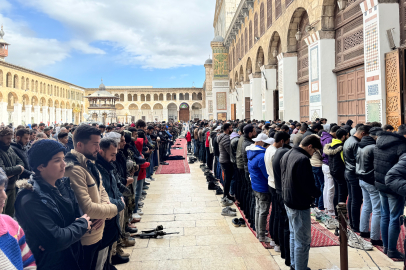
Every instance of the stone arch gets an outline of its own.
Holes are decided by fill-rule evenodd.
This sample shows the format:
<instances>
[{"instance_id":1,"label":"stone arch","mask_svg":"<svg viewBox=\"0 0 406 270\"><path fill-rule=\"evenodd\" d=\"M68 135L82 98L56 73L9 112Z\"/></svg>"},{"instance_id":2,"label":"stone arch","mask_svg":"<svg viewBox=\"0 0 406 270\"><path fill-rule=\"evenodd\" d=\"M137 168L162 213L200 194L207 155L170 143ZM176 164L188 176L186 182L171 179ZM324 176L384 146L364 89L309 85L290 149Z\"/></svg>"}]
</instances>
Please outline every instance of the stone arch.
<instances>
[{"instance_id":1,"label":"stone arch","mask_svg":"<svg viewBox=\"0 0 406 270\"><path fill-rule=\"evenodd\" d=\"M133 96L133 101L138 101L138 96L139 95L135 94Z\"/></svg>"},{"instance_id":2,"label":"stone arch","mask_svg":"<svg viewBox=\"0 0 406 270\"><path fill-rule=\"evenodd\" d=\"M19 89L19 78L17 74L15 74L13 78L13 88L18 89Z\"/></svg>"},{"instance_id":3,"label":"stone arch","mask_svg":"<svg viewBox=\"0 0 406 270\"><path fill-rule=\"evenodd\" d=\"M141 105L141 110L151 110L151 106L149 104L145 103Z\"/></svg>"},{"instance_id":4,"label":"stone arch","mask_svg":"<svg viewBox=\"0 0 406 270\"><path fill-rule=\"evenodd\" d=\"M18 103L18 98L17 94L13 92L9 92L7 100L8 104L8 109L13 109L15 103Z\"/></svg>"},{"instance_id":5,"label":"stone arch","mask_svg":"<svg viewBox=\"0 0 406 270\"><path fill-rule=\"evenodd\" d=\"M185 100L190 100L190 98L189 93L185 93Z\"/></svg>"},{"instance_id":6,"label":"stone arch","mask_svg":"<svg viewBox=\"0 0 406 270\"><path fill-rule=\"evenodd\" d=\"M166 97L166 101L167 99L168 101L173 99L170 98L172 97L170 93L167 93Z\"/></svg>"},{"instance_id":7,"label":"stone arch","mask_svg":"<svg viewBox=\"0 0 406 270\"><path fill-rule=\"evenodd\" d=\"M176 120L177 120L178 116L178 106L173 102L172 102L168 104L166 108L168 111L168 118L167 120L171 119Z\"/></svg>"},{"instance_id":8,"label":"stone arch","mask_svg":"<svg viewBox=\"0 0 406 270\"><path fill-rule=\"evenodd\" d=\"M155 105L154 103L153 110L163 110L164 107L163 106L161 103L156 103Z\"/></svg>"},{"instance_id":9,"label":"stone arch","mask_svg":"<svg viewBox=\"0 0 406 270\"><path fill-rule=\"evenodd\" d=\"M29 78L26 78L26 90L31 90L32 92L32 89L30 87L30 82Z\"/></svg>"},{"instance_id":10,"label":"stone arch","mask_svg":"<svg viewBox=\"0 0 406 270\"><path fill-rule=\"evenodd\" d=\"M59 108L59 102L57 99L54 104L55 109L56 108Z\"/></svg>"},{"instance_id":11,"label":"stone arch","mask_svg":"<svg viewBox=\"0 0 406 270\"><path fill-rule=\"evenodd\" d=\"M252 64L251 59L252 58L248 57L246 67L246 71L247 78L248 80L248 76L252 73Z\"/></svg>"},{"instance_id":12,"label":"stone arch","mask_svg":"<svg viewBox=\"0 0 406 270\"><path fill-rule=\"evenodd\" d=\"M12 86L12 75L9 71L6 75L6 87L7 87L11 88Z\"/></svg>"},{"instance_id":13,"label":"stone arch","mask_svg":"<svg viewBox=\"0 0 406 270\"><path fill-rule=\"evenodd\" d=\"M298 27L301 33L301 37L297 42L297 58L298 74L297 79L298 77L298 83L304 82L308 82L309 80L309 67L308 62L309 64L308 46L305 40L309 35L305 29L308 24L309 26L309 18L307 12L303 12Z\"/></svg>"},{"instance_id":14,"label":"stone arch","mask_svg":"<svg viewBox=\"0 0 406 270\"><path fill-rule=\"evenodd\" d=\"M278 61L277 59L277 55L281 53L282 51L281 39L279 34L276 30L272 35L272 36L269 43L268 58L268 65L276 65ZM275 53L275 57L274 55Z\"/></svg>"},{"instance_id":15,"label":"stone arch","mask_svg":"<svg viewBox=\"0 0 406 270\"><path fill-rule=\"evenodd\" d=\"M301 22L303 14L307 12L306 11L303 7L298 7L294 12L291 18L288 30L287 39L287 52L296 52L298 48L297 47L296 33L298 32L300 22Z\"/></svg>"},{"instance_id":16,"label":"stone arch","mask_svg":"<svg viewBox=\"0 0 406 270\"><path fill-rule=\"evenodd\" d=\"M192 111L194 108L198 109L202 109L202 104L199 102L194 102L192 105Z\"/></svg>"},{"instance_id":17,"label":"stone arch","mask_svg":"<svg viewBox=\"0 0 406 270\"><path fill-rule=\"evenodd\" d=\"M321 19L320 24L321 22L321 30L326 30L333 31L335 26L334 22L335 12L336 0L323 0L321 11L320 17Z\"/></svg>"},{"instance_id":18,"label":"stone arch","mask_svg":"<svg viewBox=\"0 0 406 270\"><path fill-rule=\"evenodd\" d=\"M141 101L145 101L144 102L146 101L145 96L145 94L141 94Z\"/></svg>"},{"instance_id":19,"label":"stone arch","mask_svg":"<svg viewBox=\"0 0 406 270\"><path fill-rule=\"evenodd\" d=\"M121 102L124 102L124 94L120 94L120 96L119 97Z\"/></svg>"},{"instance_id":20,"label":"stone arch","mask_svg":"<svg viewBox=\"0 0 406 270\"><path fill-rule=\"evenodd\" d=\"M23 75L21 78L21 90L26 90L25 87L25 78Z\"/></svg>"},{"instance_id":21,"label":"stone arch","mask_svg":"<svg viewBox=\"0 0 406 270\"><path fill-rule=\"evenodd\" d=\"M159 99L159 98L158 94L154 94L154 101L158 101Z\"/></svg>"},{"instance_id":22,"label":"stone arch","mask_svg":"<svg viewBox=\"0 0 406 270\"><path fill-rule=\"evenodd\" d=\"M203 100L202 92L199 92L197 95L197 100Z\"/></svg>"},{"instance_id":23,"label":"stone arch","mask_svg":"<svg viewBox=\"0 0 406 270\"><path fill-rule=\"evenodd\" d=\"M49 107L53 107L53 103L54 104L52 99L48 99L48 104L47 102L48 106Z\"/></svg>"},{"instance_id":24,"label":"stone arch","mask_svg":"<svg viewBox=\"0 0 406 270\"><path fill-rule=\"evenodd\" d=\"M244 80L244 72L242 64L240 67L239 78L239 82L243 82Z\"/></svg>"},{"instance_id":25,"label":"stone arch","mask_svg":"<svg viewBox=\"0 0 406 270\"><path fill-rule=\"evenodd\" d=\"M43 96L40 100L40 107L46 106L46 101L44 97Z\"/></svg>"},{"instance_id":26,"label":"stone arch","mask_svg":"<svg viewBox=\"0 0 406 270\"><path fill-rule=\"evenodd\" d=\"M65 109L65 105L64 101L61 101L60 107L61 109Z\"/></svg>"},{"instance_id":27,"label":"stone arch","mask_svg":"<svg viewBox=\"0 0 406 270\"><path fill-rule=\"evenodd\" d=\"M144 101L151 101L151 95L149 94L146 95L146 100Z\"/></svg>"},{"instance_id":28,"label":"stone arch","mask_svg":"<svg viewBox=\"0 0 406 270\"><path fill-rule=\"evenodd\" d=\"M30 100L27 94L24 94L22 97L22 109L24 112L26 108L25 107L26 105L30 105Z\"/></svg>"},{"instance_id":29,"label":"stone arch","mask_svg":"<svg viewBox=\"0 0 406 270\"><path fill-rule=\"evenodd\" d=\"M124 110L124 106L123 105L118 103L118 104L115 105L117 111L118 110Z\"/></svg>"},{"instance_id":30,"label":"stone arch","mask_svg":"<svg viewBox=\"0 0 406 270\"><path fill-rule=\"evenodd\" d=\"M197 100L197 93L193 92L192 95L192 100Z\"/></svg>"},{"instance_id":31,"label":"stone arch","mask_svg":"<svg viewBox=\"0 0 406 270\"><path fill-rule=\"evenodd\" d=\"M170 107L174 107L177 108L178 107L176 103L172 102L171 102L167 104L166 108L169 109Z\"/></svg>"},{"instance_id":32,"label":"stone arch","mask_svg":"<svg viewBox=\"0 0 406 270\"><path fill-rule=\"evenodd\" d=\"M0 68L0 86L3 86L3 72Z\"/></svg>"},{"instance_id":33,"label":"stone arch","mask_svg":"<svg viewBox=\"0 0 406 270\"><path fill-rule=\"evenodd\" d=\"M38 98L36 96L32 96L31 101L31 105L34 106L38 106Z\"/></svg>"},{"instance_id":34,"label":"stone arch","mask_svg":"<svg viewBox=\"0 0 406 270\"><path fill-rule=\"evenodd\" d=\"M261 46L260 46L257 51L256 60L255 68L255 72L257 73L261 72L260 67L264 65L264 52Z\"/></svg>"},{"instance_id":35,"label":"stone arch","mask_svg":"<svg viewBox=\"0 0 406 270\"><path fill-rule=\"evenodd\" d=\"M70 109L71 107L70 108L70 103L68 101L66 104L66 109Z\"/></svg>"},{"instance_id":36,"label":"stone arch","mask_svg":"<svg viewBox=\"0 0 406 270\"><path fill-rule=\"evenodd\" d=\"M138 110L138 105L134 103L133 103L129 105L128 109L131 110Z\"/></svg>"},{"instance_id":37,"label":"stone arch","mask_svg":"<svg viewBox=\"0 0 406 270\"><path fill-rule=\"evenodd\" d=\"M161 92L161 94L159 94L159 101L163 101L164 100L164 96Z\"/></svg>"}]
</instances>

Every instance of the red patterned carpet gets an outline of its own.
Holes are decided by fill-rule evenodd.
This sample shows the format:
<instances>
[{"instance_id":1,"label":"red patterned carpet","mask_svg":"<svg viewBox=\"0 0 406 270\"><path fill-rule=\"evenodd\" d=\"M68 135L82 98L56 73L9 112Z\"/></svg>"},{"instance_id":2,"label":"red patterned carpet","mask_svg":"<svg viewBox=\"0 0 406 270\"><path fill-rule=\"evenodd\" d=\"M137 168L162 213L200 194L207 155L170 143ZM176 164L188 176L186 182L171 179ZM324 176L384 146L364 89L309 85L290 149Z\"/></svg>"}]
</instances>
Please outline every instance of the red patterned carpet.
<instances>
[{"instance_id":1,"label":"red patterned carpet","mask_svg":"<svg viewBox=\"0 0 406 270\"><path fill-rule=\"evenodd\" d=\"M171 154L174 155L180 155L186 158L183 160L171 160L165 161L170 164L168 165L160 165L156 172L156 174L183 174L190 173L190 169L188 164L187 155L187 144L186 139L177 139L173 146L171 147L179 147L183 149L171 149Z\"/></svg>"}]
</instances>

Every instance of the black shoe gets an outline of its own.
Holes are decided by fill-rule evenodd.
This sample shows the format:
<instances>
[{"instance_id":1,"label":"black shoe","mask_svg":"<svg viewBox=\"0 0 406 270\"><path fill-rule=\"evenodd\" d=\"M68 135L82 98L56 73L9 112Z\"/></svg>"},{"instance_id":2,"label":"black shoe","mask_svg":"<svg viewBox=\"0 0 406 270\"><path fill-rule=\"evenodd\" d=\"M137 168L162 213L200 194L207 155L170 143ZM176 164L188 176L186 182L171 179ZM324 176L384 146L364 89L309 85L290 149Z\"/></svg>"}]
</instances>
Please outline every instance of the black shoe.
<instances>
[{"instance_id":1,"label":"black shoe","mask_svg":"<svg viewBox=\"0 0 406 270\"><path fill-rule=\"evenodd\" d=\"M240 222L238 218L234 218L233 220L232 218L232 223L234 227L240 227L241 226Z\"/></svg>"},{"instance_id":2,"label":"black shoe","mask_svg":"<svg viewBox=\"0 0 406 270\"><path fill-rule=\"evenodd\" d=\"M142 191L142 195L144 196L148 194L147 193L146 191Z\"/></svg>"},{"instance_id":3,"label":"black shoe","mask_svg":"<svg viewBox=\"0 0 406 270\"><path fill-rule=\"evenodd\" d=\"M117 254L113 256L112 257L112 263L113 265L117 265L127 263L129 262L129 257L123 257L118 254Z\"/></svg>"},{"instance_id":4,"label":"black shoe","mask_svg":"<svg viewBox=\"0 0 406 270\"><path fill-rule=\"evenodd\" d=\"M150 188L148 186L144 186L143 189L144 190L148 190Z\"/></svg>"},{"instance_id":5,"label":"black shoe","mask_svg":"<svg viewBox=\"0 0 406 270\"><path fill-rule=\"evenodd\" d=\"M239 218L239 222L241 227L246 227L246 224L244 219L243 218Z\"/></svg>"},{"instance_id":6,"label":"black shoe","mask_svg":"<svg viewBox=\"0 0 406 270\"><path fill-rule=\"evenodd\" d=\"M224 194L223 189L222 191L221 187L218 186L216 191L216 195L220 195Z\"/></svg>"},{"instance_id":7,"label":"black shoe","mask_svg":"<svg viewBox=\"0 0 406 270\"><path fill-rule=\"evenodd\" d=\"M389 258L396 259L402 259L403 261L404 257L404 254L403 254L396 250L388 250L387 255Z\"/></svg>"},{"instance_id":8,"label":"black shoe","mask_svg":"<svg viewBox=\"0 0 406 270\"><path fill-rule=\"evenodd\" d=\"M290 266L290 270L294 270L296 269L292 266ZM311 270L308 266L307 269L307 270Z\"/></svg>"},{"instance_id":9,"label":"black shoe","mask_svg":"<svg viewBox=\"0 0 406 270\"><path fill-rule=\"evenodd\" d=\"M151 184L147 182L144 182L144 186L147 186Z\"/></svg>"},{"instance_id":10,"label":"black shoe","mask_svg":"<svg viewBox=\"0 0 406 270\"><path fill-rule=\"evenodd\" d=\"M210 181L208 185L208 190L217 190L218 187L215 183L215 182Z\"/></svg>"},{"instance_id":11,"label":"black shoe","mask_svg":"<svg viewBox=\"0 0 406 270\"><path fill-rule=\"evenodd\" d=\"M127 226L126 225L125 231L131 234L135 234L139 231L138 230L137 228L131 228Z\"/></svg>"},{"instance_id":12,"label":"black shoe","mask_svg":"<svg viewBox=\"0 0 406 270\"><path fill-rule=\"evenodd\" d=\"M388 249L389 248L385 247L383 249L384 254L387 254L388 253Z\"/></svg>"},{"instance_id":13,"label":"black shoe","mask_svg":"<svg viewBox=\"0 0 406 270\"><path fill-rule=\"evenodd\" d=\"M360 236L363 238L370 238L370 232L360 232Z\"/></svg>"},{"instance_id":14,"label":"black shoe","mask_svg":"<svg viewBox=\"0 0 406 270\"><path fill-rule=\"evenodd\" d=\"M383 246L383 244L382 240L375 240L371 239L371 244L375 246Z\"/></svg>"}]
</instances>

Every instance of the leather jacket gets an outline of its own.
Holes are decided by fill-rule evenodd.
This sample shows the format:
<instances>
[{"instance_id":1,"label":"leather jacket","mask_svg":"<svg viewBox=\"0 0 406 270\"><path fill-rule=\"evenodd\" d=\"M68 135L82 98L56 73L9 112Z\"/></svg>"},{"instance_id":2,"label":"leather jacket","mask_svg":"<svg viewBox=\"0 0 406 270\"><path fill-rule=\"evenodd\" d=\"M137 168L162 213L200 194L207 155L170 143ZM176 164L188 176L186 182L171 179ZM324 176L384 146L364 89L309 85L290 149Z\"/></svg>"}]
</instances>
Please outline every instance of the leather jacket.
<instances>
[{"instance_id":1,"label":"leather jacket","mask_svg":"<svg viewBox=\"0 0 406 270\"><path fill-rule=\"evenodd\" d=\"M344 142L343 153L345 164L345 170L351 173L355 174L356 168L356 156L358 148L358 144L360 141L357 137L353 136L351 136Z\"/></svg>"}]
</instances>

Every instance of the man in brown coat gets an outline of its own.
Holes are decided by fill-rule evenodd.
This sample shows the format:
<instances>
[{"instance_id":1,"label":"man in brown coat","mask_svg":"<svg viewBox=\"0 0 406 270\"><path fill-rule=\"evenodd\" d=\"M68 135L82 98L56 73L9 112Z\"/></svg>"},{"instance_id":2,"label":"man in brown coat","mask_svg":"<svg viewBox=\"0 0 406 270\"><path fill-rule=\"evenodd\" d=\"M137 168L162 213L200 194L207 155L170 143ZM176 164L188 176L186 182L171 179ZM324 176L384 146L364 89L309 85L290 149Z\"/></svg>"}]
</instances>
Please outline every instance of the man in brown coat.
<instances>
[{"instance_id":1,"label":"man in brown coat","mask_svg":"<svg viewBox=\"0 0 406 270\"><path fill-rule=\"evenodd\" d=\"M100 148L99 144L101 139L101 135L100 130L95 127L86 125L81 125L75 131L73 136L74 146L74 150L67 154L65 158L66 163L65 176L70 178L71 186L75 193L80 208L83 213L87 213L93 223L92 229L82 237L81 241L84 253L83 261L79 262L82 269L96 269L96 265L98 257L106 219L110 219L114 217L119 213L116 205L110 203L108 195L103 186L102 179L94 161Z\"/></svg>"}]
</instances>

